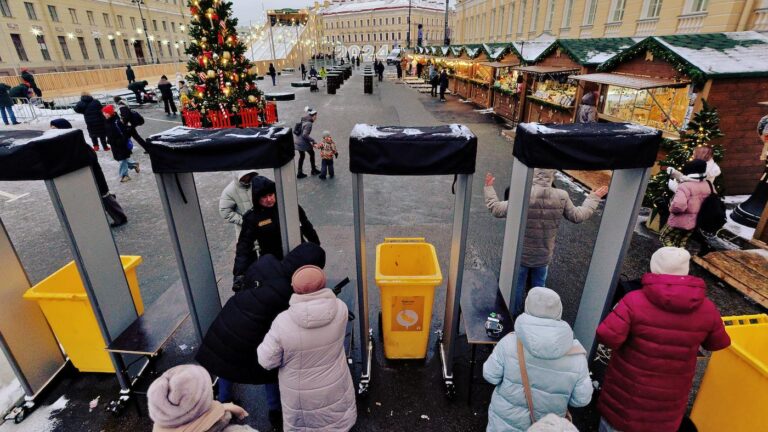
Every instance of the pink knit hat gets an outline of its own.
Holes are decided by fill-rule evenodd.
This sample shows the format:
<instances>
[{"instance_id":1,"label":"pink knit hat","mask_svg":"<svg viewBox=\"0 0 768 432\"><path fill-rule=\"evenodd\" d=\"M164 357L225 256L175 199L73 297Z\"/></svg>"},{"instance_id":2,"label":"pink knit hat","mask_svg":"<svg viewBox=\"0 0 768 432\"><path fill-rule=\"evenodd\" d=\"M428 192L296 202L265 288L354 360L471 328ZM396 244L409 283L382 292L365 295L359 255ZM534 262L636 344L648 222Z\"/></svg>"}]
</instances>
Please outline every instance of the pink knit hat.
<instances>
[{"instance_id":1,"label":"pink knit hat","mask_svg":"<svg viewBox=\"0 0 768 432\"><path fill-rule=\"evenodd\" d=\"M296 294L310 294L324 288L326 283L326 277L322 269L313 265L306 265L299 268L293 275L291 280L293 289Z\"/></svg>"}]
</instances>

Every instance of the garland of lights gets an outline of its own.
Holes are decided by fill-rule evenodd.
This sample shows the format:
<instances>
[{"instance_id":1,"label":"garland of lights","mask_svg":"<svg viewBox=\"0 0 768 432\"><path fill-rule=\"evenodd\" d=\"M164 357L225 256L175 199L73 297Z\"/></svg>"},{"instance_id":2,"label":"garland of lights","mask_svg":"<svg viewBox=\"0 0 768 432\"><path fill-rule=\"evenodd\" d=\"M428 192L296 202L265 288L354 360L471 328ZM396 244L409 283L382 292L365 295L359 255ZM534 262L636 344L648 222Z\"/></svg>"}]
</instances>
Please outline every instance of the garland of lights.
<instances>
[{"instance_id":1,"label":"garland of lights","mask_svg":"<svg viewBox=\"0 0 768 432\"><path fill-rule=\"evenodd\" d=\"M678 71L686 76L695 84L702 84L706 82L707 76L704 72L677 54L660 44L654 37L650 37L638 44L625 50L598 66L597 70L601 72L607 72L615 68L620 64L642 54L644 52L649 51L653 54L654 58L658 58L668 63Z\"/></svg>"}]
</instances>

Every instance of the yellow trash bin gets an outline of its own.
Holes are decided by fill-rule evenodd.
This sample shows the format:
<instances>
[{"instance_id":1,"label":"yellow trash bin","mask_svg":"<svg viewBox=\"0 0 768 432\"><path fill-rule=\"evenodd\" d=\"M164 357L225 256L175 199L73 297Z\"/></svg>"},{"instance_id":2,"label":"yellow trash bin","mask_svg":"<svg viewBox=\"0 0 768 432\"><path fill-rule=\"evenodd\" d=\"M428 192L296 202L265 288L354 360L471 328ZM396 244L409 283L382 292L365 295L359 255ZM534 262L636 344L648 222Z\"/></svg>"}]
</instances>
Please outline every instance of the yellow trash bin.
<instances>
[{"instance_id":1,"label":"yellow trash bin","mask_svg":"<svg viewBox=\"0 0 768 432\"><path fill-rule=\"evenodd\" d=\"M75 263L72 261L25 292L23 298L37 301L54 333L75 367L82 372L95 372L114 373L115 370L105 348L107 345L102 336ZM135 268L142 262L141 256L120 256L129 286L132 298L138 314L142 316L144 309Z\"/></svg>"},{"instance_id":2,"label":"yellow trash bin","mask_svg":"<svg viewBox=\"0 0 768 432\"><path fill-rule=\"evenodd\" d=\"M741 432L764 430L768 427L768 362L768 314L722 317L731 340L731 346L725 349L712 354L695 401L691 416L699 431L706 432L724 431Z\"/></svg>"},{"instance_id":3,"label":"yellow trash bin","mask_svg":"<svg viewBox=\"0 0 768 432\"><path fill-rule=\"evenodd\" d=\"M442 276L434 245L425 242L425 238L385 238L385 242L377 245L376 257L375 280L381 291L382 324L385 357L389 359L420 359L425 358L429 336L435 288L442 283Z\"/></svg>"}]
</instances>

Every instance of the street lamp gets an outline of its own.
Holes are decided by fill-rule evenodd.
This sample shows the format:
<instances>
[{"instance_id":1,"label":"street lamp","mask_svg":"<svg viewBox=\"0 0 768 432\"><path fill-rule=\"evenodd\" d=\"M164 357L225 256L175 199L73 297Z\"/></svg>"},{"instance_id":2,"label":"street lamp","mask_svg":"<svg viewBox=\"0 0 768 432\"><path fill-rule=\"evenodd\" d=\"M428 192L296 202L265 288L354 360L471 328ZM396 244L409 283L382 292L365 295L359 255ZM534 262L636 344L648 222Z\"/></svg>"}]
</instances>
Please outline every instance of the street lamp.
<instances>
[{"instance_id":1,"label":"street lamp","mask_svg":"<svg viewBox=\"0 0 768 432\"><path fill-rule=\"evenodd\" d=\"M411 40L411 12L412 2L413 1L409 0L408 9L407 26L408 24L407 35L407 40L406 42L407 48L410 48Z\"/></svg>"},{"instance_id":2,"label":"street lamp","mask_svg":"<svg viewBox=\"0 0 768 432\"><path fill-rule=\"evenodd\" d=\"M147 44L149 51L152 64L155 63L154 53L153 52L152 45L149 40L151 40L147 30L146 22L143 17L143 13L141 7L142 4L144 3L143 0L131 0L131 3L135 3L137 5L140 15L141 23L142 21L143 32L147 40ZM136 32L141 33L142 29L138 28Z\"/></svg>"}]
</instances>

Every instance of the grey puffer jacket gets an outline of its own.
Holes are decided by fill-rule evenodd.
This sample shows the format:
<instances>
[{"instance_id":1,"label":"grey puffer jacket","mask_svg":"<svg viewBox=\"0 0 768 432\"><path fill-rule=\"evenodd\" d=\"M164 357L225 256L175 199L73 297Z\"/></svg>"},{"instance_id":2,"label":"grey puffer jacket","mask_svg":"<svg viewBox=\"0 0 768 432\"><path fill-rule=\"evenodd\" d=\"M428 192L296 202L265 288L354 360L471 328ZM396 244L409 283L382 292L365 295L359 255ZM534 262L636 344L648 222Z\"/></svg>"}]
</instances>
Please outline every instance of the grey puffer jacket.
<instances>
[{"instance_id":1,"label":"grey puffer jacket","mask_svg":"<svg viewBox=\"0 0 768 432\"><path fill-rule=\"evenodd\" d=\"M300 151L311 151L315 143L315 141L310 135L312 131L313 123L313 118L309 115L305 115L301 120L302 126L302 130L301 135L294 135L295 150Z\"/></svg>"},{"instance_id":2,"label":"grey puffer jacket","mask_svg":"<svg viewBox=\"0 0 768 432\"><path fill-rule=\"evenodd\" d=\"M567 192L553 187L555 170L549 169L535 169L533 183L530 196L527 222L521 264L527 267L540 267L549 265L553 255L558 228L563 217L574 223L580 223L589 219L597 208L601 199L592 192L579 207L574 206ZM486 186L484 192L486 206L495 217L501 218L506 217L508 201L499 201L493 186Z\"/></svg>"},{"instance_id":3,"label":"grey puffer jacket","mask_svg":"<svg viewBox=\"0 0 768 432\"><path fill-rule=\"evenodd\" d=\"M344 302L336 298L330 289L325 288L314 293L302 295L295 294L291 297L289 309L279 314L273 322L269 332L257 350L258 362L266 369L281 368L278 373L285 431L349 431L354 425L357 417L354 387L344 350L344 340L348 318L348 310Z\"/></svg>"},{"instance_id":4,"label":"grey puffer jacket","mask_svg":"<svg viewBox=\"0 0 768 432\"><path fill-rule=\"evenodd\" d=\"M243 215L253 207L250 185L244 186L240 183L240 179L250 173L256 173L252 170L247 170L243 171L237 171L234 176L234 180L227 185L220 196L219 205L219 211L222 217L229 222L235 225L237 235L239 236L240 228L242 225Z\"/></svg>"}]
</instances>

